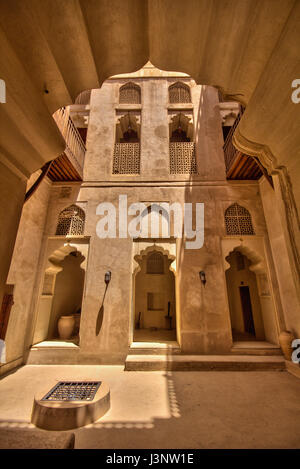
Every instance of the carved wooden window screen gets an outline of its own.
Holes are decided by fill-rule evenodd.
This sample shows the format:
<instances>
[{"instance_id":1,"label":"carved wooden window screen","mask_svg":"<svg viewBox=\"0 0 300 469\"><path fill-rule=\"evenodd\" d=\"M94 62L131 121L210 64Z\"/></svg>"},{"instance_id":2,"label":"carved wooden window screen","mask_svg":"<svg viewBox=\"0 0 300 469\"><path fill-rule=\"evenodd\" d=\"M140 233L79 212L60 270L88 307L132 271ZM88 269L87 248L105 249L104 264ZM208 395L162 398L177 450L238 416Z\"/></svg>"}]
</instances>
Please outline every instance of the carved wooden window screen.
<instances>
[{"instance_id":1,"label":"carved wooden window screen","mask_svg":"<svg viewBox=\"0 0 300 469\"><path fill-rule=\"evenodd\" d=\"M141 91L139 86L133 83L129 83L124 85L120 88L119 95L119 103L124 104L140 104L141 102Z\"/></svg>"},{"instance_id":2,"label":"carved wooden window screen","mask_svg":"<svg viewBox=\"0 0 300 469\"><path fill-rule=\"evenodd\" d=\"M56 231L56 235L64 235L62 236L71 235L84 235L85 214L82 209L75 205L71 205L71 206L65 209L60 213L59 217Z\"/></svg>"},{"instance_id":3,"label":"carved wooden window screen","mask_svg":"<svg viewBox=\"0 0 300 469\"><path fill-rule=\"evenodd\" d=\"M251 216L248 210L236 203L227 208L225 213L225 217L226 233L229 235L253 235L255 234L252 223Z\"/></svg>"},{"instance_id":4,"label":"carved wooden window screen","mask_svg":"<svg viewBox=\"0 0 300 469\"><path fill-rule=\"evenodd\" d=\"M169 142L170 164L170 174L197 174L197 169L195 153L195 146L194 142Z\"/></svg>"},{"instance_id":5,"label":"carved wooden window screen","mask_svg":"<svg viewBox=\"0 0 300 469\"><path fill-rule=\"evenodd\" d=\"M113 174L140 174L140 143L116 143L114 151L113 168Z\"/></svg>"},{"instance_id":6,"label":"carved wooden window screen","mask_svg":"<svg viewBox=\"0 0 300 469\"><path fill-rule=\"evenodd\" d=\"M170 86L169 89L169 102L172 103L190 103L191 99L190 90L188 86L182 83L174 83L176 84Z\"/></svg>"},{"instance_id":7,"label":"carved wooden window screen","mask_svg":"<svg viewBox=\"0 0 300 469\"><path fill-rule=\"evenodd\" d=\"M150 254L147 259L147 274L163 274L164 272L164 263L163 256L162 254L157 252L157 253Z\"/></svg>"}]
</instances>

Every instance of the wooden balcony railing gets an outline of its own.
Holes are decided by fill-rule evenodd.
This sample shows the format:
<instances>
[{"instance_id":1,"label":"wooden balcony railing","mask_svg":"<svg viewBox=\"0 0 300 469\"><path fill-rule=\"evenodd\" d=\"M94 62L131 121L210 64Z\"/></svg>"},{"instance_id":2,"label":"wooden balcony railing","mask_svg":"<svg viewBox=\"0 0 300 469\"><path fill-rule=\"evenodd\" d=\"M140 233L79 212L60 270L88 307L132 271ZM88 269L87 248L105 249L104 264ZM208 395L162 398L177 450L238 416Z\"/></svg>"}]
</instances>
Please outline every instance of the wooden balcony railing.
<instances>
[{"instance_id":1,"label":"wooden balcony railing","mask_svg":"<svg viewBox=\"0 0 300 469\"><path fill-rule=\"evenodd\" d=\"M240 153L234 146L232 142L232 138L236 128L240 121L243 111L240 111L236 118L234 123L230 129L228 133L223 147L224 153L226 172L230 171L229 170L236 158Z\"/></svg>"},{"instance_id":2,"label":"wooden balcony railing","mask_svg":"<svg viewBox=\"0 0 300 469\"><path fill-rule=\"evenodd\" d=\"M265 167L260 162L259 158L245 154L235 148L232 142L232 138L237 126L239 123L243 113L243 109L242 107L233 125L228 133L223 147L224 153L226 172L227 179L246 180L257 180L264 175L269 183L273 187L272 177L268 173Z\"/></svg>"},{"instance_id":3,"label":"wooden balcony railing","mask_svg":"<svg viewBox=\"0 0 300 469\"><path fill-rule=\"evenodd\" d=\"M72 166L71 171L73 175L73 179L77 180L81 180L83 175L83 168L84 160L86 149L85 144L82 139L69 114L69 107L63 107L54 113L53 117L61 133L64 138L66 143L66 147L64 153L67 158L69 164ZM66 162L66 158L64 158L65 171L67 171ZM74 176L77 172L77 178ZM53 164L51 170L53 170Z\"/></svg>"}]
</instances>

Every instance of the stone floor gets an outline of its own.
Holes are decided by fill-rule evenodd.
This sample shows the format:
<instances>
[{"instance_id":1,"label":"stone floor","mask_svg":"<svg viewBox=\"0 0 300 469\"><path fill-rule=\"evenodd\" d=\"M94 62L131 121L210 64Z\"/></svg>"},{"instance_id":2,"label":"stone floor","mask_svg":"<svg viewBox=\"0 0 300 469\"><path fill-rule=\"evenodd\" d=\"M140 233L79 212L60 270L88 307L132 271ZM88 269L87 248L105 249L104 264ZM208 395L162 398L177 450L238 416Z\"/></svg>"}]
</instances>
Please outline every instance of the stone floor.
<instances>
[{"instance_id":1,"label":"stone floor","mask_svg":"<svg viewBox=\"0 0 300 469\"><path fill-rule=\"evenodd\" d=\"M105 380L111 387L111 409L104 417L94 424L75 430L75 448L300 448L300 380L286 372L128 372L124 372L122 366L70 366L30 365L21 368L0 380L0 428L28 429L33 427L30 423L30 418L34 394L47 382L50 389L57 380L72 379L86 379Z\"/></svg>"},{"instance_id":2,"label":"stone floor","mask_svg":"<svg viewBox=\"0 0 300 469\"><path fill-rule=\"evenodd\" d=\"M153 330L149 329L135 329L134 334L134 342L157 342L157 343L161 342L176 341L176 330L174 329L170 330L162 329Z\"/></svg>"}]
</instances>

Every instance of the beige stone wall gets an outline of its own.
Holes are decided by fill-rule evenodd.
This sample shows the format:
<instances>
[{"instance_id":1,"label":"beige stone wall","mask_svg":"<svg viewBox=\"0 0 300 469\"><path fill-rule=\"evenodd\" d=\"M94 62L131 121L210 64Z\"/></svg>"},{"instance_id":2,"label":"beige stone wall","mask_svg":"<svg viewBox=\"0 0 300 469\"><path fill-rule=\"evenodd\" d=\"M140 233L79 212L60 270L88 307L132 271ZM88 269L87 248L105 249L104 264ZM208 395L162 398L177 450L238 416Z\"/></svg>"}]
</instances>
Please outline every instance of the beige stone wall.
<instances>
[{"instance_id":1,"label":"beige stone wall","mask_svg":"<svg viewBox=\"0 0 300 469\"><path fill-rule=\"evenodd\" d=\"M191 174L170 174L169 167L169 123L172 116L180 112L185 113L191 117L193 124L198 174L192 176L192 180L225 181L225 168L223 151L222 147L223 143L221 124L221 118L218 105L218 91L213 87L197 85L191 78L181 78L182 81L190 86L192 103L169 104L168 87L177 81L178 77L168 78L150 78L146 80L137 78L133 81L141 87L141 104L131 105L119 104L119 88L129 80L112 79L105 82L100 89L92 90L91 96L89 124L87 138L87 151L85 159L84 176L85 181L149 181L164 181L191 180ZM125 115L129 112L140 112L141 128L140 146L141 150L141 170L139 175L122 175L112 174L112 168L114 144L116 140L116 125L121 114Z\"/></svg>"},{"instance_id":2,"label":"beige stone wall","mask_svg":"<svg viewBox=\"0 0 300 469\"><path fill-rule=\"evenodd\" d=\"M38 264L42 242L45 222L47 215L47 209L51 185L50 181L44 180L40 185L38 189L24 205L9 273L7 283L14 285L13 296L14 294L14 304L11 310L8 327L6 335L7 353L7 362L10 362L23 356L29 345L31 340L31 331L34 320L33 309L34 300L36 293L35 286L35 282L38 269ZM35 178L34 174L32 178L28 183L29 187Z\"/></svg>"},{"instance_id":3,"label":"beige stone wall","mask_svg":"<svg viewBox=\"0 0 300 469\"><path fill-rule=\"evenodd\" d=\"M0 198L2 202L0 209L0 219L2 220L0 253L1 258L0 277L0 302L2 305L2 299L12 256L22 210L26 188L26 179L16 169L14 172L7 166L1 162L0 163ZM0 153L0 161L2 157Z\"/></svg>"},{"instance_id":4,"label":"beige stone wall","mask_svg":"<svg viewBox=\"0 0 300 469\"><path fill-rule=\"evenodd\" d=\"M274 261L274 268L278 281L278 288L280 295L283 310L284 318L282 325L282 329L292 330L296 337L300 337L300 312L299 299L297 295L297 288L299 285L295 284L295 277L293 274L293 264L291 261L291 256L290 247L284 229L284 221L281 215L280 206L281 203L278 199L278 192L273 191L264 179L260 184L260 190L263 207L269 235L270 244Z\"/></svg>"},{"instance_id":5,"label":"beige stone wall","mask_svg":"<svg viewBox=\"0 0 300 469\"><path fill-rule=\"evenodd\" d=\"M225 176L222 133L217 91L211 87L198 85L188 77L180 78L191 86L192 105L172 105L168 104L168 88L178 77L152 76L145 80L137 76L134 81L142 87L142 105L119 105L118 100L119 87L126 82L125 78L113 78L104 83L100 90L92 90L83 183L57 183L52 185L47 214L41 205L36 211L46 216L44 231L41 222L39 243L35 243L37 252L32 270L36 274L28 280L26 288L33 291L32 305L27 316L21 313L19 318L24 318L31 342L39 342L47 337L53 298L47 299L43 293L44 274L53 270L57 275L63 260L74 247L85 255L85 276L80 333L80 346L79 359L105 363L123 363L132 337L135 319L134 294L134 276L137 265L135 258L139 243L129 238L101 239L96 235L96 226L101 217L95 213L100 202L111 202L118 208L119 195L128 195L128 205L135 202L155 202L204 203L205 217L204 246L199 250L186 249L184 239L178 239L171 249L176 261L176 315L178 340L184 353L216 354L229 352L232 344L231 325L225 275L227 251L222 241L227 241L224 214L228 206L236 202L248 209L251 214L255 233L250 242L238 236L230 241L230 251L238 245L251 245L251 254L260 258L264 268L256 273L266 275L271 294L260 301L264 323L269 320L271 332L267 339L276 343L281 322L282 306L273 263L276 235L270 246L267 228L270 224L262 202L259 182L253 181L227 182ZM133 110L141 114L141 173L137 175L112 175L112 167L117 113ZM169 175L169 115L177 111L188 112L193 116L198 174ZM84 237L67 238L55 236L59 212L75 202L86 214ZM28 245L19 256L19 263L31 256L32 246ZM170 250L170 240L155 240L162 249ZM113 274L106 291L104 275L109 269ZM205 286L200 282L199 273L205 271L207 281ZM66 198L61 186L69 186L72 190ZM154 240L143 240L148 247L154 244ZM28 230L32 230L32 221L28 215ZM19 277L26 271L18 266ZM22 240L26 230L22 228L20 232Z\"/></svg>"},{"instance_id":6,"label":"beige stone wall","mask_svg":"<svg viewBox=\"0 0 300 469\"><path fill-rule=\"evenodd\" d=\"M118 208L118 196L125 193L128 197L128 205L137 201L178 202L183 203L187 200L191 202L205 202L205 240L203 248L198 250L186 250L182 245L183 241L178 240L176 252L178 300L177 311L181 330L179 339L184 351L194 353L220 353L229 350L231 345L231 329L226 287L225 272L221 241L225 234L224 210L235 201L248 208L252 216L256 236L267 237L266 227L260 200L257 183L247 183L233 184L225 182L223 184L177 185L171 187L167 184L158 184L154 188L145 184L140 188L138 184L127 187L100 187L99 184L84 183L78 196L79 200L86 201L86 222L85 235L90 236L89 260L87 264L86 287L82 308L82 317L80 337L80 348L83 355L97 356L107 360L118 357L119 361L126 354L134 322L132 309L133 299L133 273L136 266L134 259L134 242L130 239L99 239L96 234L96 224L101 217L95 213L99 203L104 201L111 202ZM100 333L96 336L96 324L105 289L104 277L106 270L111 270L112 278L105 297L103 319ZM51 213L57 212L52 218L53 225L48 224L48 233L54 233L56 220L60 210L53 193ZM205 270L207 282L204 288L200 283L199 270ZM56 196L60 192L56 187Z\"/></svg>"}]
</instances>

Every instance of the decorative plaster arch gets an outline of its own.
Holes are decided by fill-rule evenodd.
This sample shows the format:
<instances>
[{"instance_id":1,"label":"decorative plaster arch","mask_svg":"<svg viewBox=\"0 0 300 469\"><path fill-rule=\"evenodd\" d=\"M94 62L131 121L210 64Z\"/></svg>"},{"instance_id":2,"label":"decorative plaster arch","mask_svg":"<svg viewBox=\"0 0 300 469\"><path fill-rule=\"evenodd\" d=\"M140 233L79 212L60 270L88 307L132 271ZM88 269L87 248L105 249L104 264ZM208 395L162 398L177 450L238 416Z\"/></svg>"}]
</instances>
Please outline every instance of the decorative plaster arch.
<instances>
[{"instance_id":1,"label":"decorative plaster arch","mask_svg":"<svg viewBox=\"0 0 300 469\"><path fill-rule=\"evenodd\" d=\"M124 133L128 130L129 126L129 123L132 128L137 134L139 139L140 139L140 115L139 115L132 111L129 111L130 117L127 113L118 118L118 122L116 124L116 142L119 142L121 138L123 138Z\"/></svg>"},{"instance_id":2,"label":"decorative plaster arch","mask_svg":"<svg viewBox=\"0 0 300 469\"><path fill-rule=\"evenodd\" d=\"M35 320L33 330L33 343L37 343L46 340L55 288L57 274L63 270L62 261L70 254L74 252L79 253L84 257L79 267L86 273L87 256L87 252L81 252L86 250L88 245L66 242L62 241L61 245L54 247L49 256L49 250L47 256L46 267L44 268L42 278L40 284L40 290L35 313ZM47 302L46 310L42 307L42 302ZM79 249L82 245L83 250Z\"/></svg>"},{"instance_id":3,"label":"decorative plaster arch","mask_svg":"<svg viewBox=\"0 0 300 469\"><path fill-rule=\"evenodd\" d=\"M261 307L264 324L266 339L273 343L278 343L278 332L285 329L285 321L276 305L273 287L269 271L267 255L265 251L264 240L263 236L244 236L242 237L226 237L221 240L223 257L224 273L226 276L226 270L230 269L230 264L226 259L232 251L239 251L249 259L251 263L249 270L256 274L257 284L260 292L262 278L265 278L269 292L268 298L261 293L259 293ZM269 300L269 305L266 310L260 298L264 298L264 302Z\"/></svg>"},{"instance_id":4,"label":"decorative plaster arch","mask_svg":"<svg viewBox=\"0 0 300 469\"><path fill-rule=\"evenodd\" d=\"M185 113L183 112L179 112L174 115L170 113L169 124L169 134L171 138L173 132L179 127L179 119L182 128L185 133L186 133L187 137L191 139L192 142L193 140L193 135L194 131L193 124L193 116Z\"/></svg>"},{"instance_id":5,"label":"decorative plaster arch","mask_svg":"<svg viewBox=\"0 0 300 469\"><path fill-rule=\"evenodd\" d=\"M265 256L263 244L261 247L261 242L257 243L258 238L250 239L247 237L243 238L224 238L222 241L223 258L224 272L230 268L230 263L225 259L234 251L239 251L248 258L251 262L249 269L250 270L257 274L267 274L267 269Z\"/></svg>"},{"instance_id":6,"label":"decorative plaster arch","mask_svg":"<svg viewBox=\"0 0 300 469\"><path fill-rule=\"evenodd\" d=\"M55 275L64 269L61 265L62 261L71 253L76 252L80 253L83 257L82 264L81 262L80 267L84 270L86 270L86 256L83 255L80 250L78 250L76 246L69 243L65 243L64 245L58 248L52 252L48 258L48 265L45 270L45 274L53 274Z\"/></svg>"},{"instance_id":7,"label":"decorative plaster arch","mask_svg":"<svg viewBox=\"0 0 300 469\"><path fill-rule=\"evenodd\" d=\"M223 115L222 120L222 125L225 126L232 126L237 116L237 112L230 111L228 114Z\"/></svg>"},{"instance_id":8,"label":"decorative plaster arch","mask_svg":"<svg viewBox=\"0 0 300 469\"><path fill-rule=\"evenodd\" d=\"M174 273L175 277L177 273L176 268L176 256L171 254L168 250L162 247L155 244L154 244L150 246L149 246L141 251L140 252L140 253L135 255L134 258L135 263L136 263L133 268L133 274L134 276L139 272L141 271L141 265L143 261L143 257L147 256L149 253L154 252L159 252L167 256L169 261L170 261L169 270Z\"/></svg>"}]
</instances>

